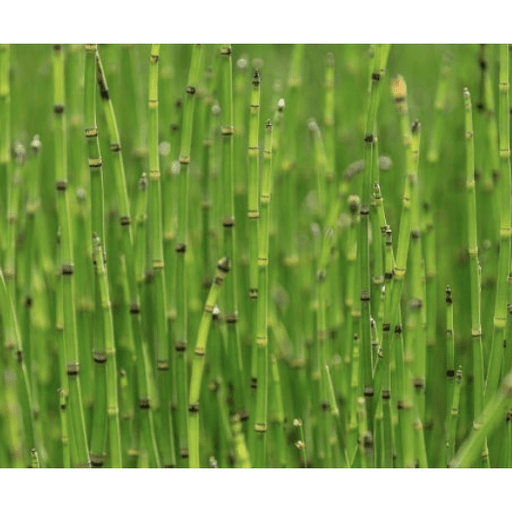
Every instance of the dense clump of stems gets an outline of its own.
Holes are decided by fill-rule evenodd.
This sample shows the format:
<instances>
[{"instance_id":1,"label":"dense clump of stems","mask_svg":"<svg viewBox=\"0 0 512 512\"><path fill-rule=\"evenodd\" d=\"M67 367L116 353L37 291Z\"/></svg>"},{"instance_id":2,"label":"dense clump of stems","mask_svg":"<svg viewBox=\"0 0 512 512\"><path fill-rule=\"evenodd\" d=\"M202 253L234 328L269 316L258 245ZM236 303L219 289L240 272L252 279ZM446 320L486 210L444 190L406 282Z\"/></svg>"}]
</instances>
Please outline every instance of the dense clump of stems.
<instances>
[{"instance_id":1,"label":"dense clump of stems","mask_svg":"<svg viewBox=\"0 0 512 512\"><path fill-rule=\"evenodd\" d=\"M0 180L5 186L0 208L0 331L3 346L0 356L0 466L23 467L387 467L508 467L512 462L512 404L510 400L512 313L508 45L393 48L389 45L312 47L300 44L287 47L231 45L73 45L50 48L0 45ZM420 160L420 126L408 114L426 111L422 136L431 142ZM53 99L54 111L27 91L33 80L41 98ZM382 93L388 69L393 72L390 96ZM265 110L273 123L258 124ZM452 85L463 82L467 87L461 95ZM424 70L440 68L438 78ZM37 66L26 67L35 55Z\"/></svg>"},{"instance_id":2,"label":"dense clump of stems","mask_svg":"<svg viewBox=\"0 0 512 512\"><path fill-rule=\"evenodd\" d=\"M372 192L372 186L378 169L372 170L376 161L375 156L377 138L376 121L380 95L380 82L383 75L381 68L385 69L387 57L389 50L388 45L380 45L376 54L371 76L368 107L366 120L364 140L365 144L364 149L365 170L363 177L360 212L360 236L358 245L360 269L361 332L361 360L363 392L366 400L370 421L374 418L374 410L373 401L374 391L372 383L372 361L370 331L371 305L370 262L370 236L371 231L370 216L370 203ZM374 244L379 244L378 232L373 233ZM370 422L370 431L374 429ZM378 262L382 258L379 253Z\"/></svg>"}]
</instances>

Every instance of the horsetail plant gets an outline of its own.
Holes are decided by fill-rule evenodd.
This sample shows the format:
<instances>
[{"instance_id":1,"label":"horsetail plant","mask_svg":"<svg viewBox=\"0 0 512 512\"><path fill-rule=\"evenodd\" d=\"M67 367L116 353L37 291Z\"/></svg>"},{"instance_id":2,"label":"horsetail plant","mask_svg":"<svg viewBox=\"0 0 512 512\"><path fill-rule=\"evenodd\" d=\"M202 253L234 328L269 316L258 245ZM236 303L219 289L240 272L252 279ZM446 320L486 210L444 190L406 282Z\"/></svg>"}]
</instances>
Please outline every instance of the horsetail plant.
<instances>
[{"instance_id":1,"label":"horsetail plant","mask_svg":"<svg viewBox=\"0 0 512 512\"><path fill-rule=\"evenodd\" d=\"M481 322L481 287L480 268L478 260L478 251L475 190L473 140L471 95L466 88L463 93L465 102L466 120L466 170L467 207L468 223L468 233L470 264L471 304L471 314L473 345L474 403L474 417L476 422L478 417L482 414L484 402L484 383L483 354L481 340L482 335ZM476 423L473 428L479 429Z\"/></svg>"},{"instance_id":2,"label":"horsetail plant","mask_svg":"<svg viewBox=\"0 0 512 512\"><path fill-rule=\"evenodd\" d=\"M99 285L104 317L103 321L105 345L105 351L102 353L95 352L95 363L104 364L106 368L106 388L107 396L106 405L108 424L108 435L110 443L110 452L111 466L115 468L123 468L121 446L121 440L119 418L119 406L117 376L116 351L110 297L106 272L104 253L102 252L99 238L96 236L93 241L96 271L99 275Z\"/></svg>"},{"instance_id":3,"label":"horsetail plant","mask_svg":"<svg viewBox=\"0 0 512 512\"><path fill-rule=\"evenodd\" d=\"M5 185L1 203L0 352L0 467L241 467L509 467L512 461L512 406L510 399L512 282L510 248L508 45L392 46L386 44L338 46L272 45L88 45L22 46L2 44L0 48L0 181ZM421 114L426 151L420 153L420 124L409 122ZM390 72L391 94L382 93ZM38 99L26 92L37 83ZM263 112L272 122L259 126ZM438 77L423 71L439 68Z\"/></svg>"},{"instance_id":4,"label":"horsetail plant","mask_svg":"<svg viewBox=\"0 0 512 512\"><path fill-rule=\"evenodd\" d=\"M254 355L257 360L257 379L258 385L256 393L256 409L254 421L254 428L256 435L254 448L257 453L253 463L255 467L265 467L266 455L268 383L269 366L268 347L268 273L270 205L272 189L272 122L268 120L265 127L264 156L261 195L259 199L261 215L260 220L258 246L258 286L259 292L257 306L257 324Z\"/></svg>"},{"instance_id":5,"label":"horsetail plant","mask_svg":"<svg viewBox=\"0 0 512 512\"><path fill-rule=\"evenodd\" d=\"M222 193L221 210L223 230L224 254L233 262L237 261L235 253L236 242L233 182L233 134L232 51L231 45L223 45L220 49L221 84L220 101L222 121L221 131L222 139ZM244 405L243 367L238 325L237 296L237 277L236 266L234 266L225 294L225 303L229 353L233 355L234 364L232 369L231 382L234 389L234 412L238 411L240 421L248 420L248 412Z\"/></svg>"},{"instance_id":6,"label":"horsetail plant","mask_svg":"<svg viewBox=\"0 0 512 512\"><path fill-rule=\"evenodd\" d=\"M164 256L163 250L162 199L158 145L158 129L159 125L158 108L158 68L160 45L152 45L150 57L148 118L149 132L149 189L148 218L150 226L150 238L152 243L150 248L151 268L153 275L155 306L154 316L156 327L157 378L160 407L158 414L162 428L161 435L164 467L171 467L176 465L174 454L171 450L172 422L170 415L170 403L169 348L167 334Z\"/></svg>"},{"instance_id":7,"label":"horsetail plant","mask_svg":"<svg viewBox=\"0 0 512 512\"><path fill-rule=\"evenodd\" d=\"M177 338L175 347L177 355L178 417L179 422L180 458L185 460L188 456L187 395L187 369L186 365L187 335L187 318L186 269L185 256L187 247L188 231L188 212L187 203L189 184L190 151L191 149L195 98L199 69L199 61L201 49L201 45L194 45L192 55L184 105L182 134L181 139L179 163L180 167L179 176L179 186L178 225L176 251L177 255L176 264L176 274L177 278L176 285L178 295L177 304L181 305L181 311L177 309Z\"/></svg>"},{"instance_id":8,"label":"horsetail plant","mask_svg":"<svg viewBox=\"0 0 512 512\"><path fill-rule=\"evenodd\" d=\"M259 168L259 121L260 99L260 72L255 68L252 79L252 87L249 110L248 154L247 201L247 226L249 234L249 296L250 304L251 332L253 341L251 376L251 386L257 389L258 382L257 355L258 351L257 344L257 319L259 303L259 286L258 266L260 213L259 208L259 181L260 177Z\"/></svg>"},{"instance_id":9,"label":"horsetail plant","mask_svg":"<svg viewBox=\"0 0 512 512\"><path fill-rule=\"evenodd\" d=\"M510 193L511 187L510 151L509 86L509 54L508 45L502 43L499 50L500 59L499 76L499 114L498 118L499 128L499 165L501 194L500 201L500 238L495 311L494 315L492 343L485 387L485 402L496 392L500 378L501 364L503 357L502 349L506 323L507 283L507 277L510 266L510 253L512 230L511 224L512 220L512 205Z\"/></svg>"},{"instance_id":10,"label":"horsetail plant","mask_svg":"<svg viewBox=\"0 0 512 512\"><path fill-rule=\"evenodd\" d=\"M73 464L79 467L90 467L89 447L87 442L80 384L75 308L75 300L73 270L72 237L70 219L69 199L66 193L67 183L66 141L64 91L64 58L62 45L55 45L53 49L54 106L55 124L55 175L56 181L58 214L61 237L62 265L61 269L63 293L63 313L66 371L68 379L72 441L75 445L78 457ZM89 161L90 167L98 169L102 162L97 157Z\"/></svg>"},{"instance_id":11,"label":"horsetail plant","mask_svg":"<svg viewBox=\"0 0 512 512\"><path fill-rule=\"evenodd\" d=\"M189 403L188 407L189 415L189 467L194 468L200 468L200 458L199 445L200 437L199 408L201 384L204 369L206 354L206 349L212 316L219 290L222 285L225 278L230 269L230 262L228 258L222 258L217 265L217 271L211 286L200 323L194 354L189 394Z\"/></svg>"}]
</instances>

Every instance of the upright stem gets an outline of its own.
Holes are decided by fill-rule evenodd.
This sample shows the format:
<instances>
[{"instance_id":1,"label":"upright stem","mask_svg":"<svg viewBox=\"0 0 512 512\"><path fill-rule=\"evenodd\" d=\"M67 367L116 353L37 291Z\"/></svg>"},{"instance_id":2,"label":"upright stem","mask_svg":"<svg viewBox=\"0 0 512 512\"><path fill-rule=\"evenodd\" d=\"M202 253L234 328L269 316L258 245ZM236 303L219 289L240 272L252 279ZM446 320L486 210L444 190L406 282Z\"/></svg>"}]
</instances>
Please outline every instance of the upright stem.
<instances>
[{"instance_id":1,"label":"upright stem","mask_svg":"<svg viewBox=\"0 0 512 512\"><path fill-rule=\"evenodd\" d=\"M0 182L2 189L2 197L1 195L2 206L0 211L2 232L5 232L6 226L6 220L11 159L11 115L10 70L10 45L1 43L0 48ZM5 248L5 241L0 242L0 249L2 253Z\"/></svg>"},{"instance_id":2,"label":"upright stem","mask_svg":"<svg viewBox=\"0 0 512 512\"><path fill-rule=\"evenodd\" d=\"M222 118L221 134L222 138L222 181L223 193L221 210L222 222L224 229L224 254L233 262L237 261L235 251L236 243L234 199L233 190L233 120L232 77L232 52L231 45L224 45L220 47L221 84L220 103ZM234 412L238 412L240 421L247 421L248 413L245 407L244 393L245 389L243 378L243 367L238 326L237 295L237 267L233 264L232 275L226 288L225 297L225 305L228 336L228 349L234 362L231 377L231 383L234 389Z\"/></svg>"},{"instance_id":3,"label":"upright stem","mask_svg":"<svg viewBox=\"0 0 512 512\"><path fill-rule=\"evenodd\" d=\"M258 386L256 392L256 409L254 427L256 433L255 446L256 452L254 462L254 467L265 467L266 453L267 413L268 389L268 274L270 205L272 186L272 124L269 119L266 124L264 147L264 160L260 204L261 213L258 246L258 282L260 293L258 297L256 340L257 376Z\"/></svg>"},{"instance_id":4,"label":"upright stem","mask_svg":"<svg viewBox=\"0 0 512 512\"><path fill-rule=\"evenodd\" d=\"M199 445L200 436L199 421L199 409L201 385L204 369L206 354L207 341L213 313L219 290L230 268L230 262L228 258L222 258L217 265L217 272L210 289L201 319L195 348L189 392L189 403L188 407L189 415L189 468L200 468Z\"/></svg>"},{"instance_id":5,"label":"upright stem","mask_svg":"<svg viewBox=\"0 0 512 512\"><path fill-rule=\"evenodd\" d=\"M67 185L67 153L65 120L64 75L64 57L61 45L55 45L53 53L54 103L55 155L55 172L57 195L58 218L61 234L62 266L63 307L64 335L66 350L66 369L69 385L69 402L71 423L72 439L76 446L78 459L74 462L77 467L91 467L82 402L79 373L79 366L75 308L75 295L73 273L73 258L71 225L69 199L66 193ZM101 164L101 161L93 161L93 165Z\"/></svg>"},{"instance_id":6,"label":"upright stem","mask_svg":"<svg viewBox=\"0 0 512 512\"><path fill-rule=\"evenodd\" d=\"M190 153L191 149L195 99L199 70L199 62L201 49L201 45L193 45L188 81L183 109L183 119L179 163L180 167L179 176L178 228L177 232L176 259L177 317L176 321L177 329L177 338L175 348L177 353L178 395L178 407L179 441L180 455L182 459L188 458L188 425L187 404L188 400L187 391L187 341L188 337L187 310L187 274L185 258L189 234L188 229L189 203L189 172L191 157Z\"/></svg>"},{"instance_id":7,"label":"upright stem","mask_svg":"<svg viewBox=\"0 0 512 512\"><path fill-rule=\"evenodd\" d=\"M113 321L106 269L106 263L102 254L99 238L95 237L94 243L96 270L99 275L100 296L102 301L104 321L103 321L105 345L104 360L99 362L106 365L107 414L108 422L108 434L110 442L110 460L112 468L123 468L122 462L121 439L119 419L119 407L117 377L117 373L116 352ZM99 354L95 354L95 362L96 360Z\"/></svg>"},{"instance_id":8,"label":"upright stem","mask_svg":"<svg viewBox=\"0 0 512 512\"><path fill-rule=\"evenodd\" d=\"M509 52L507 44L501 44L500 49L499 90L499 126L500 188L501 192L500 219L500 239L495 310L493 325L493 336L486 382L484 403L487 403L492 395L496 392L500 380L506 322L507 308L507 277L510 266L511 235L512 231L511 224L512 207L511 196L510 138L509 87Z\"/></svg>"}]
</instances>

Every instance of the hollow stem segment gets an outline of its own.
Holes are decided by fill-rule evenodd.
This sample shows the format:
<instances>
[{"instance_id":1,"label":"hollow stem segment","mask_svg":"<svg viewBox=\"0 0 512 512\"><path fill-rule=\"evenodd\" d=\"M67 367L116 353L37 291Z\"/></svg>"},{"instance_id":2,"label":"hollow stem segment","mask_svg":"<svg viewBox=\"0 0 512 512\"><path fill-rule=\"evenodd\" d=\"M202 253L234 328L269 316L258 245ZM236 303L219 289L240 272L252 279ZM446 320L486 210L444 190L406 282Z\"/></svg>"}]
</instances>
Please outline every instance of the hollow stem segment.
<instances>
[{"instance_id":1,"label":"hollow stem segment","mask_svg":"<svg viewBox=\"0 0 512 512\"><path fill-rule=\"evenodd\" d=\"M454 457L455 453L455 444L457 425L457 421L459 413L460 394L461 390L462 376L462 370L460 365L455 375L455 379L453 392L448 413L447 426L447 440L446 444L447 454L447 461L451 461Z\"/></svg>"},{"instance_id":2,"label":"hollow stem segment","mask_svg":"<svg viewBox=\"0 0 512 512\"><path fill-rule=\"evenodd\" d=\"M256 408L254 421L255 441L254 467L265 467L266 452L267 413L268 391L268 298L269 293L268 288L269 229L270 207L272 188L272 124L269 119L266 124L264 144L264 157L260 205L260 211L261 215L258 245L258 284L260 292L258 300L256 339L257 379L258 386L256 392Z\"/></svg>"},{"instance_id":3,"label":"hollow stem segment","mask_svg":"<svg viewBox=\"0 0 512 512\"><path fill-rule=\"evenodd\" d=\"M88 164L90 172L91 226L92 233L104 240L104 198L102 161L98 136L96 112L96 64L97 44L85 45L84 94L84 112L85 134L88 156ZM103 319L97 271L94 275L94 311L93 352L95 389L93 418L91 440L91 460L93 467L102 467L105 459L105 449L107 426L107 408L106 404L107 394L106 388L105 343L102 323ZM94 248L88 245L88 252L92 262L94 262Z\"/></svg>"},{"instance_id":4,"label":"hollow stem segment","mask_svg":"<svg viewBox=\"0 0 512 512\"><path fill-rule=\"evenodd\" d=\"M153 275L154 297L155 338L157 365L157 384L160 407L158 414L160 420L163 457L164 466L175 466L175 457L171 449L172 424L170 414L170 402L169 347L167 336L165 278L163 246L163 228L161 178L158 147L159 122L158 107L159 103L158 88L160 45L155 44L151 46L149 69L148 131L149 137L148 149L149 153L149 187L148 218L150 229L150 241L151 267Z\"/></svg>"},{"instance_id":5,"label":"hollow stem segment","mask_svg":"<svg viewBox=\"0 0 512 512\"><path fill-rule=\"evenodd\" d=\"M247 211L249 235L249 296L252 301L258 299L258 234L259 218L260 214L259 209L259 123L260 99L260 76L259 72L256 68L253 72L249 122L248 157L248 207Z\"/></svg>"},{"instance_id":6,"label":"hollow stem segment","mask_svg":"<svg viewBox=\"0 0 512 512\"><path fill-rule=\"evenodd\" d=\"M374 60L369 92L369 100L365 127L364 146L365 171L363 177L360 212L360 220L359 257L361 316L361 335L360 339L361 355L361 372L364 396L366 400L370 432L373 432L373 421L375 409L373 405L374 392L372 378L372 361L370 328L371 308L370 252L370 238L371 234L370 215L370 206L372 191L372 181L374 181L374 174L379 170L373 171L375 145L377 138L376 121L380 95L381 68L385 66L388 50L387 45L382 45L378 50ZM380 243L378 233L373 233L374 243ZM383 66L381 66L381 50L384 56Z\"/></svg>"},{"instance_id":7,"label":"hollow stem segment","mask_svg":"<svg viewBox=\"0 0 512 512\"><path fill-rule=\"evenodd\" d=\"M221 131L222 141L222 155L221 159L222 189L221 216L224 229L224 254L233 262L237 261L235 251L236 243L233 180L233 106L232 83L232 50L231 45L222 45L220 49L220 102L222 121ZM238 325L237 296L237 268L234 263L231 276L225 291L225 305L228 340L228 352L233 361L231 377L227 377L233 386L234 398L234 412L238 412L240 422L248 419L248 413L245 407L243 376L243 368Z\"/></svg>"},{"instance_id":8,"label":"hollow stem segment","mask_svg":"<svg viewBox=\"0 0 512 512\"><path fill-rule=\"evenodd\" d=\"M512 231L511 224L512 207L511 196L510 138L509 87L509 52L507 44L501 44L499 50L500 54L499 81L499 146L500 188L501 192L500 205L500 239L497 278L496 298L493 325L493 335L486 381L484 402L487 403L497 390L500 379L504 352L503 347L507 340L504 340L506 323L507 307L507 277L510 266L511 235Z\"/></svg>"},{"instance_id":9,"label":"hollow stem segment","mask_svg":"<svg viewBox=\"0 0 512 512\"><path fill-rule=\"evenodd\" d=\"M484 384L483 377L483 355L481 343L481 310L480 293L481 289L480 276L480 268L478 257L476 202L474 172L474 160L472 114L471 99L470 92L466 88L463 93L465 104L466 158L466 181L467 199L468 233L470 264L471 310L473 346L474 374L474 404L475 418L481 415L482 410L483 388Z\"/></svg>"},{"instance_id":10,"label":"hollow stem segment","mask_svg":"<svg viewBox=\"0 0 512 512\"><path fill-rule=\"evenodd\" d=\"M228 258L222 258L217 265L217 271L209 292L201 319L198 332L192 365L192 371L189 392L189 403L188 407L189 415L189 468L200 468L200 457L199 442L200 438L199 417L199 410L201 386L204 370L208 337L214 308L216 304L219 291L230 268L230 262Z\"/></svg>"},{"instance_id":11,"label":"hollow stem segment","mask_svg":"<svg viewBox=\"0 0 512 512\"><path fill-rule=\"evenodd\" d=\"M198 78L201 49L200 45L193 46L185 99L183 106L183 119L180 149L178 185L179 191L177 240L176 251L176 287L177 291L176 344L176 360L178 380L177 384L178 398L178 430L180 454L182 459L188 458L188 443L187 438L188 434L187 393L187 359L186 355L188 326L187 319L187 292L186 288L187 274L185 260L188 239L189 193L189 175L195 100L195 96Z\"/></svg>"},{"instance_id":12,"label":"hollow stem segment","mask_svg":"<svg viewBox=\"0 0 512 512\"><path fill-rule=\"evenodd\" d=\"M66 372L68 377L69 393L70 423L73 441L76 447L77 458L74 462L76 467L90 467L89 449L86 437L85 420L83 411L79 373L79 365L75 307L75 295L73 273L73 257L72 238L69 199L66 193L67 185L67 156L64 91L64 57L61 45L55 45L53 49L53 90L54 112L55 152L55 171L57 199L58 222L61 234L62 273L63 303L64 337L66 348Z\"/></svg>"},{"instance_id":13,"label":"hollow stem segment","mask_svg":"<svg viewBox=\"0 0 512 512\"><path fill-rule=\"evenodd\" d=\"M484 404L484 379L481 316L481 281L480 264L478 258L477 220L474 169L474 151L471 94L465 88L463 92L465 107L466 168L467 211L468 219L468 235L470 263L471 314L473 349L474 422L473 429L480 429L476 419L481 416ZM503 313L503 329L506 322L506 288L502 287L505 311ZM508 256L505 260L505 265L503 279L506 285L506 276L508 264ZM500 330L500 322L496 323L495 316L495 329ZM505 259L500 247L500 260ZM493 330L493 336L497 334ZM510 226L510 219L507 224ZM499 301L497 296L497 306Z\"/></svg>"},{"instance_id":14,"label":"hollow stem segment","mask_svg":"<svg viewBox=\"0 0 512 512\"><path fill-rule=\"evenodd\" d=\"M133 325L136 329L137 335L135 341L139 414L144 438L145 447L148 453L149 464L153 467L160 467L160 458L158 453L153 413L154 399L151 387L152 383L152 376L148 360L148 348L147 339L142 331L141 308L137 301L131 305L130 310ZM139 187L136 205L136 231L134 235L135 269L137 284L137 293L139 293L142 286L144 262L146 222L147 187L148 183L147 177L144 172L139 180Z\"/></svg>"},{"instance_id":15,"label":"hollow stem segment","mask_svg":"<svg viewBox=\"0 0 512 512\"><path fill-rule=\"evenodd\" d=\"M98 360L102 355L95 352L95 362L106 366L106 378L108 433L110 445L110 460L112 468L122 468L121 436L120 432L119 415L116 352L113 320L106 268L106 261L102 252L99 238L96 236L93 242L96 267L96 271L99 276L99 285L103 311L103 320L105 347L104 360Z\"/></svg>"},{"instance_id":16,"label":"hollow stem segment","mask_svg":"<svg viewBox=\"0 0 512 512\"><path fill-rule=\"evenodd\" d=\"M246 224L249 236L249 310L249 320L250 336L253 341L252 348L251 371L251 383L252 389L257 389L258 383L257 356L257 334L258 294L258 242L260 221L259 200L259 127L260 95L260 75L258 69L254 69L252 79L252 86L249 109L248 156L247 220ZM254 436L249 441L250 451L254 450L252 443ZM256 393L252 393L253 401Z\"/></svg>"},{"instance_id":17,"label":"hollow stem segment","mask_svg":"<svg viewBox=\"0 0 512 512\"><path fill-rule=\"evenodd\" d=\"M446 419L446 436L447 460L450 460L453 456L453 447L450 448L450 437L451 412L453 405L453 401L455 377L454 325L453 310L453 301L451 288L447 285L446 292Z\"/></svg>"}]
</instances>

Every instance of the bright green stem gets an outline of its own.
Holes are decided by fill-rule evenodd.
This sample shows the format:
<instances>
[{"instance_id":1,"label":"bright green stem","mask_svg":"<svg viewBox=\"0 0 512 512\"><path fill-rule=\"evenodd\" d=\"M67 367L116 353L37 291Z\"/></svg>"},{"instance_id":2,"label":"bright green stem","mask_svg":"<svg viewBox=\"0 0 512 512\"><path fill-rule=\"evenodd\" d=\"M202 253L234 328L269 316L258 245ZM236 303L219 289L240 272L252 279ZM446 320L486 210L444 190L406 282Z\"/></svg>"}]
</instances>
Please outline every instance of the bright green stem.
<instances>
[{"instance_id":1,"label":"bright green stem","mask_svg":"<svg viewBox=\"0 0 512 512\"><path fill-rule=\"evenodd\" d=\"M507 277L510 266L511 235L512 231L511 224L512 207L511 196L510 140L509 86L509 52L507 44L501 44L500 49L499 88L499 113L498 120L499 126L500 188L501 192L500 205L500 236L499 255L497 275L497 284L492 343L486 382L484 402L487 403L496 391L500 380L507 312Z\"/></svg>"},{"instance_id":2,"label":"bright green stem","mask_svg":"<svg viewBox=\"0 0 512 512\"><path fill-rule=\"evenodd\" d=\"M177 356L176 360L178 375L178 398L179 440L181 457L185 459L188 455L187 398L187 359L186 355L188 326L187 319L187 267L185 259L188 238L189 194L189 175L195 100L195 94L198 80L201 49L200 45L193 46L187 86L183 109L183 119L179 163L180 167L178 180L179 191L178 220L176 254L176 285L177 291L176 344Z\"/></svg>"},{"instance_id":3,"label":"bright green stem","mask_svg":"<svg viewBox=\"0 0 512 512\"><path fill-rule=\"evenodd\" d=\"M69 390L69 399L72 439L76 446L78 459L74 462L77 467L90 467L89 449L86 437L85 420L83 411L79 373L78 345L77 338L75 306L75 295L73 273L73 251L69 199L66 193L67 185L67 154L64 94L64 57L61 45L55 45L53 52L53 85L55 148L55 173L57 193L57 202L58 218L61 236L63 303L64 337L66 348L66 371L68 376Z\"/></svg>"},{"instance_id":4,"label":"bright green stem","mask_svg":"<svg viewBox=\"0 0 512 512\"><path fill-rule=\"evenodd\" d=\"M477 218L474 171L474 156L471 99L469 91L464 89L465 111L466 149L466 179L467 201L468 237L470 264L471 308L471 329L473 341L474 403L474 418L479 417L482 411L484 386L483 361L483 354L481 340L482 335L481 322L481 286L480 265L478 259Z\"/></svg>"},{"instance_id":5,"label":"bright green stem","mask_svg":"<svg viewBox=\"0 0 512 512\"><path fill-rule=\"evenodd\" d=\"M249 298L258 300L258 242L259 210L259 122L260 100L260 77L259 72L256 68L253 73L251 99L249 110L250 114L249 119L248 160L248 190L247 211L249 235Z\"/></svg>"},{"instance_id":6,"label":"bright green stem","mask_svg":"<svg viewBox=\"0 0 512 512\"><path fill-rule=\"evenodd\" d=\"M506 417L508 409L512 406L512 373L509 373L504 379L500 387L485 406L483 411L477 419L478 428L474 429L470 435L464 442L458 451L454 459L449 463L449 467L456 468L462 468L471 467L479 456L486 439Z\"/></svg>"},{"instance_id":7,"label":"bright green stem","mask_svg":"<svg viewBox=\"0 0 512 512\"><path fill-rule=\"evenodd\" d=\"M264 160L260 204L261 213L258 246L258 282L260 293L258 299L256 336L256 347L255 352L257 360L257 371L256 410L254 420L254 430L256 434L255 442L254 467L265 467L266 452L267 413L268 391L268 298L269 223L272 186L272 125L269 119L266 124L264 147Z\"/></svg>"},{"instance_id":8,"label":"bright green stem","mask_svg":"<svg viewBox=\"0 0 512 512\"><path fill-rule=\"evenodd\" d=\"M373 455L374 449L374 441L372 433L369 430L367 421L366 402L362 396L357 399L357 409L359 445L360 463L360 467L365 468L374 468L374 459Z\"/></svg>"},{"instance_id":9,"label":"bright green stem","mask_svg":"<svg viewBox=\"0 0 512 512\"><path fill-rule=\"evenodd\" d=\"M171 450L172 423L170 415L170 397L169 348L167 332L164 258L163 245L163 227L161 178L158 147L159 143L158 134L159 127L158 64L160 52L160 45L152 45L150 54L149 77L148 123L149 135L149 187L148 218L150 229L151 248L150 249L154 288L154 306L156 342L157 362L157 384L160 397L160 408L158 416L162 427L162 446L164 467L175 465L174 456Z\"/></svg>"},{"instance_id":10,"label":"bright green stem","mask_svg":"<svg viewBox=\"0 0 512 512\"><path fill-rule=\"evenodd\" d=\"M460 395L462 378L462 370L460 366L456 373L451 402L449 402L450 406L448 411L447 424L447 438L446 447L447 451L446 460L451 461L455 454L455 442L456 438L457 422L459 410Z\"/></svg>"},{"instance_id":11,"label":"bright green stem","mask_svg":"<svg viewBox=\"0 0 512 512\"><path fill-rule=\"evenodd\" d=\"M189 402L188 406L189 416L189 468L200 468L199 440L200 436L199 425L199 410L201 386L204 370L208 337L213 313L219 291L230 268L230 261L226 258L222 258L217 265L217 272L210 289L201 319L198 332L192 365L192 371L189 392Z\"/></svg>"},{"instance_id":12,"label":"bright green stem","mask_svg":"<svg viewBox=\"0 0 512 512\"><path fill-rule=\"evenodd\" d=\"M223 45L220 49L221 68L220 77L220 103L222 119L221 133L222 139L222 154L221 163L222 189L221 216L224 229L224 254L233 262L237 261L235 252L236 242L233 184L233 110L232 77L232 50L231 45ZM238 326L237 295L237 266L233 265L232 273L225 292L225 306L228 337L228 344L230 357L234 361L230 378L234 391L234 406L235 412L239 412L241 420L246 420L248 414L245 408L245 388L243 380L243 367Z\"/></svg>"},{"instance_id":13,"label":"bright green stem","mask_svg":"<svg viewBox=\"0 0 512 512\"><path fill-rule=\"evenodd\" d=\"M107 358L105 345L106 341L105 337L101 331L102 323L100 323L100 327L95 330L93 349L94 373L94 402L92 428L90 447L91 462L93 467L102 467L104 463L106 455L106 445L108 428L107 421L107 383L106 362ZM95 272L95 283L98 289L98 294L100 290L97 255L93 253Z\"/></svg>"},{"instance_id":14,"label":"bright green stem","mask_svg":"<svg viewBox=\"0 0 512 512\"><path fill-rule=\"evenodd\" d=\"M71 467L70 456L69 439L68 426L67 403L66 393L63 388L59 388L59 406L61 429L62 458L63 464L63 469L68 469Z\"/></svg>"},{"instance_id":15,"label":"bright green stem","mask_svg":"<svg viewBox=\"0 0 512 512\"><path fill-rule=\"evenodd\" d=\"M121 437L120 431L119 416L119 401L118 396L117 373L116 352L113 320L107 276L106 268L106 264L102 255L100 240L96 237L94 243L96 270L99 276L99 285L104 317L103 321L105 345L105 360L99 362L106 365L107 416L108 422L108 434L110 445L110 460L112 468L122 468L122 462ZM95 354L95 363L97 360L98 354Z\"/></svg>"},{"instance_id":16,"label":"bright green stem","mask_svg":"<svg viewBox=\"0 0 512 512\"><path fill-rule=\"evenodd\" d=\"M134 334L138 396L139 416L142 426L145 447L148 452L150 467L160 467L160 461L158 453L153 415L154 405L151 401L150 390L150 384L151 374L147 359L147 340L142 331L142 323L140 317L141 309L138 297L143 277L145 247L143 241L145 237L147 190L148 181L144 173L139 180L139 189L136 204L136 231L134 235L134 268L136 284L134 288L137 300L130 305L130 313L132 328ZM125 245L125 251L131 249Z\"/></svg>"}]
</instances>

